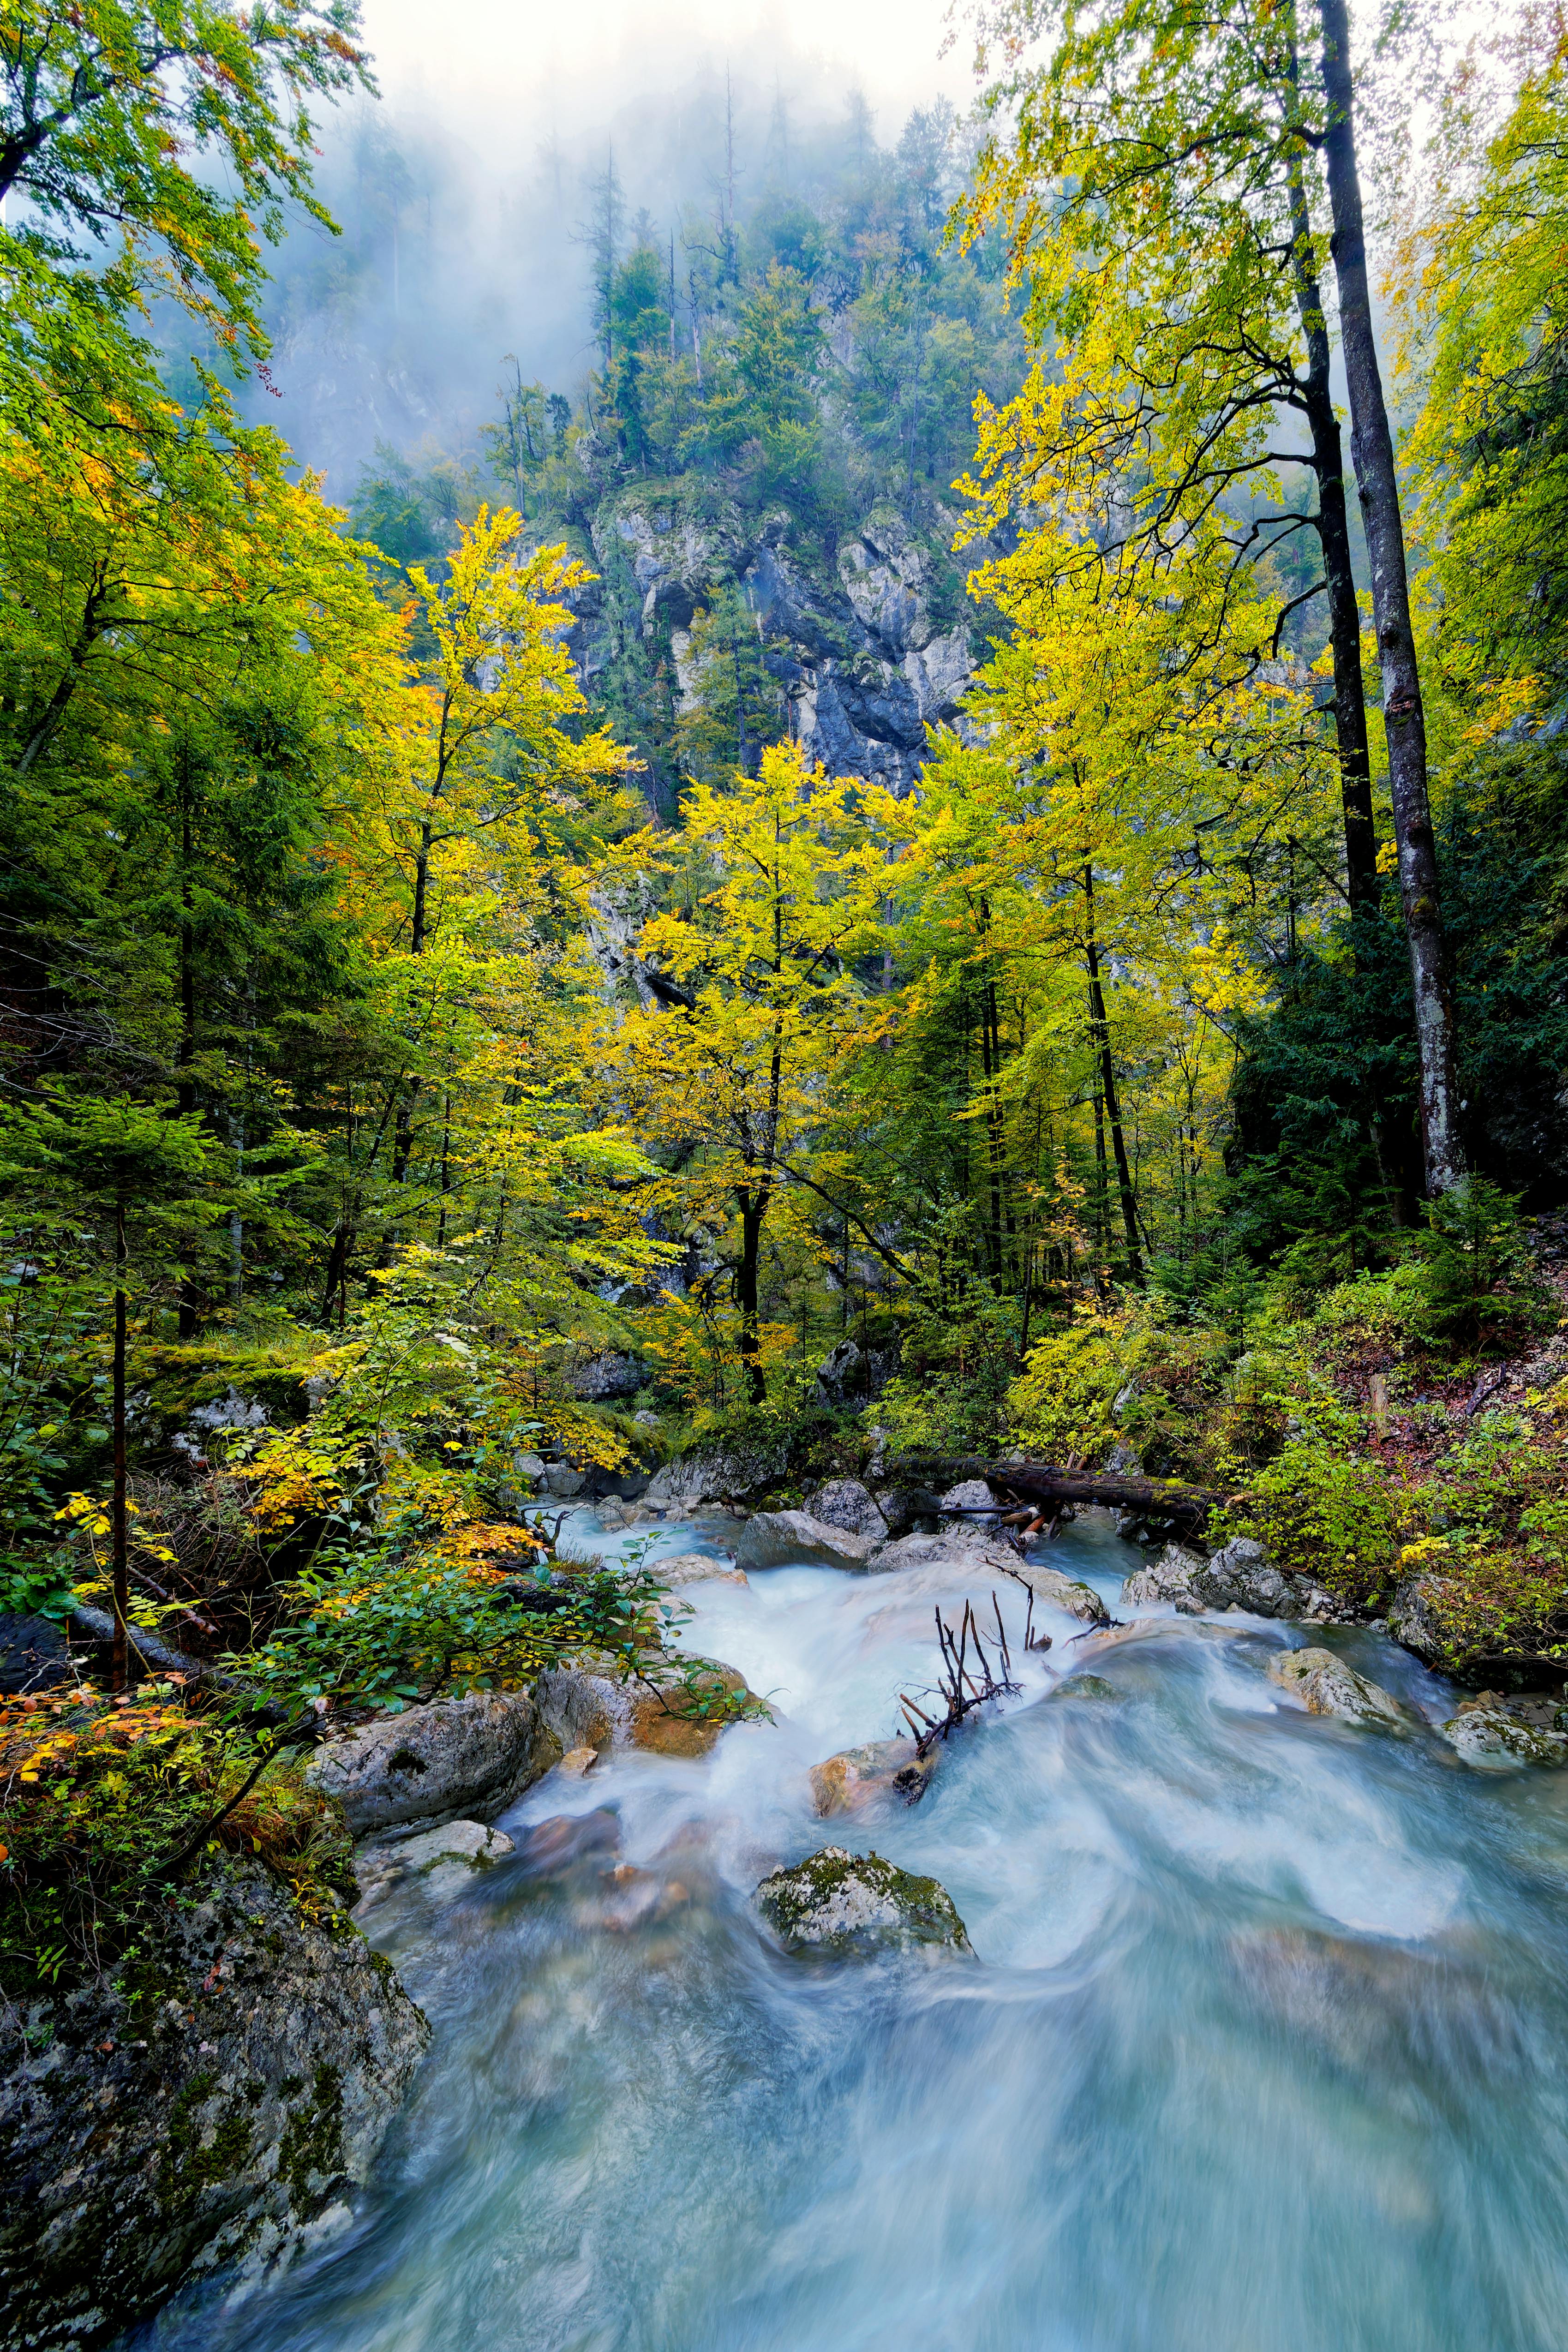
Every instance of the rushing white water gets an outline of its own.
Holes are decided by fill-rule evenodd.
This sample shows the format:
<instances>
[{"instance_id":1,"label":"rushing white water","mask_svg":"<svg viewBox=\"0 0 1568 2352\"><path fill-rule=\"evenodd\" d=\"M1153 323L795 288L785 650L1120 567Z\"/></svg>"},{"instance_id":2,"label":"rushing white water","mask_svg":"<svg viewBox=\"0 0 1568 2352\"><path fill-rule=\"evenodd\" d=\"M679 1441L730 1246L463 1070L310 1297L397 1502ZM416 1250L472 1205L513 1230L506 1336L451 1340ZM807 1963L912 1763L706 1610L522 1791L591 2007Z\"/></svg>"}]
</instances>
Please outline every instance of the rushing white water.
<instances>
[{"instance_id":1,"label":"rushing white water","mask_svg":"<svg viewBox=\"0 0 1568 2352\"><path fill-rule=\"evenodd\" d=\"M825 1824L811 1814L805 1769L836 1748L894 1730L896 1694L933 1679L932 1602L959 1597L963 1578L859 1577L797 1567L694 1589L690 1644L741 1667L778 1720L732 1728L703 1763L620 1755L580 1782L548 1777L505 1820L518 1855L438 1906L416 1891L387 1901L366 1924L436 2027L432 2053L359 2220L290 2274L234 2309L185 2298L136 2341L173 2352L1561 2352L1568 2338L1568 1773L1475 1773L1430 1737L1384 1738L1301 1713L1265 1676L1268 1654L1300 1632L1248 1619L1151 1620L1071 1646L1061 1618L1048 1658L1018 1659L1022 1594L1002 1593L1025 1693L955 1738L922 1804ZM787 1959L758 1927L747 1897L766 1869L832 1842L877 1851L943 1881L966 1923L977 1959L830 1964ZM1331 1634L1333 1644L1430 1717L1447 1712L1443 1686L1374 1635ZM1083 1525L1051 1547L1050 1560L1114 1593L1136 1554ZM1117 1696L1075 1697L1061 1677L1089 1670Z\"/></svg>"}]
</instances>

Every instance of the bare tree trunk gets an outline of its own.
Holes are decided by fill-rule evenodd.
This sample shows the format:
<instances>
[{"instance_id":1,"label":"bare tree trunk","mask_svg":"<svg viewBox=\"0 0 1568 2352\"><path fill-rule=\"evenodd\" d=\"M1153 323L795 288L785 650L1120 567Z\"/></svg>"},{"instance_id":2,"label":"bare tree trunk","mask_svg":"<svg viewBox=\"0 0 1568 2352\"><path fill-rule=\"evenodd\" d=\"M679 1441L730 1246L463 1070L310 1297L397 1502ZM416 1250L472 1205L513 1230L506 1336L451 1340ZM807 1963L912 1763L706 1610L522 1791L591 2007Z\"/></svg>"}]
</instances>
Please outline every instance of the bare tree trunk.
<instances>
[{"instance_id":1,"label":"bare tree trunk","mask_svg":"<svg viewBox=\"0 0 1568 2352\"><path fill-rule=\"evenodd\" d=\"M1455 1024L1428 793L1424 717L1410 608L1394 454L1373 332L1352 115L1353 100L1347 0L1321 0L1323 81L1327 104L1324 157L1331 201L1342 349L1352 410L1352 451L1372 569L1373 617L1379 654L1402 899L1412 967L1426 1190L1436 1196L1462 1179L1466 1166L1458 1135Z\"/></svg>"},{"instance_id":2,"label":"bare tree trunk","mask_svg":"<svg viewBox=\"0 0 1568 2352\"><path fill-rule=\"evenodd\" d=\"M1330 339L1312 250L1310 222L1300 164L1291 173L1292 257L1299 310L1308 350L1308 369L1303 390L1319 499L1318 532L1324 565L1334 687L1334 722L1341 776L1348 898L1352 916L1375 903L1378 894L1375 833L1361 657L1361 624L1352 561L1341 430L1331 391Z\"/></svg>"},{"instance_id":3,"label":"bare tree trunk","mask_svg":"<svg viewBox=\"0 0 1568 2352\"><path fill-rule=\"evenodd\" d=\"M125 1273L127 1255L124 1200L117 1199L115 1205L115 1258L114 1328L111 1401L113 1460L111 1514L111 1578L113 1614L112 1688L118 1693L127 1690L129 1680L127 1615L129 1600L126 1394L127 1316Z\"/></svg>"},{"instance_id":4,"label":"bare tree trunk","mask_svg":"<svg viewBox=\"0 0 1568 2352\"><path fill-rule=\"evenodd\" d=\"M1116 1166L1131 1279L1140 1288L1144 1281L1139 1239L1136 1206L1109 1041L1109 1025L1100 978L1094 919L1092 866L1086 865L1084 871L1086 897L1085 952L1089 976L1091 1018L1100 1065L1100 1085Z\"/></svg>"}]
</instances>

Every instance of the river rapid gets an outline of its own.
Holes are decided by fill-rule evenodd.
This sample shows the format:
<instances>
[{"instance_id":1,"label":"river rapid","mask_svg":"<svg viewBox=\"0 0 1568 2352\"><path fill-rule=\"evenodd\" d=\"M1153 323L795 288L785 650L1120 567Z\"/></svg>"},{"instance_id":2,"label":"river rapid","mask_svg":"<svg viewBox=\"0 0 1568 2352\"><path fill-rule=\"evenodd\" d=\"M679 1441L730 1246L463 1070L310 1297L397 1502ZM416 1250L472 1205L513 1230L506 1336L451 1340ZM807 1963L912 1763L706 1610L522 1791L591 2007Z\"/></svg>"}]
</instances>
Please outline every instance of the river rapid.
<instances>
[{"instance_id":1,"label":"river rapid","mask_svg":"<svg viewBox=\"0 0 1568 2352\"><path fill-rule=\"evenodd\" d=\"M921 1805L819 1822L805 1781L812 1762L897 1728L896 1696L934 1679L933 1606L993 1590L953 1570L868 1577L797 1566L692 1588L688 1645L740 1667L777 1720L731 1728L701 1763L621 1753L579 1781L552 1773L501 1820L518 1852L444 1903L405 1890L364 1919L436 2029L431 2053L363 2208L283 2279L233 2305L186 2295L132 2340L140 2352L1563 2352L1568 2323L1568 1772L1472 1770L1431 1736L1383 1737L1302 1713L1265 1675L1281 1644L1325 1641L1434 1722L1452 1712L1449 1690L1377 1635L1156 1613L1069 1646L1074 1623L1036 1612L1054 1647L1022 1661L1023 1593L1001 1591L1023 1693L956 1736ZM786 1958L758 1927L748 1897L767 1870L835 1842L939 1877L964 1919L977 1958L833 1964ZM1140 1556L1087 1520L1052 1544L1048 1559L1114 1600ZM658 1551L691 1550L702 1529L660 1529Z\"/></svg>"}]
</instances>

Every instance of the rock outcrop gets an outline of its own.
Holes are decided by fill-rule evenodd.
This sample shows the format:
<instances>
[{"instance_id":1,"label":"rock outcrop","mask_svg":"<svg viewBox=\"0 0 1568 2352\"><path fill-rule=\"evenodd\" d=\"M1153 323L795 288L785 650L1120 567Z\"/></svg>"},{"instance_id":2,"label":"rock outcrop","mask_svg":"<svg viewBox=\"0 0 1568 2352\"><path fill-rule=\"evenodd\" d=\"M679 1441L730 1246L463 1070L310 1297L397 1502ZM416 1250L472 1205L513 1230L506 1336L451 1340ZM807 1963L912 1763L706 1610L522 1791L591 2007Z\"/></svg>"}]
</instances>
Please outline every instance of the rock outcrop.
<instances>
[{"instance_id":1,"label":"rock outcrop","mask_svg":"<svg viewBox=\"0 0 1568 2352\"><path fill-rule=\"evenodd\" d=\"M311 1785L339 1806L355 1839L407 1822L431 1826L462 1818L492 1819L554 1763L567 1743L549 1726L538 1698L531 1692L475 1694L419 1706L383 1718L320 1746L306 1773Z\"/></svg>"},{"instance_id":2,"label":"rock outcrop","mask_svg":"<svg viewBox=\"0 0 1568 2352\"><path fill-rule=\"evenodd\" d=\"M761 1495L784 1478L786 1463L783 1446L758 1445L705 1449L677 1457L658 1471L647 1486L643 1498L648 1505L682 1512L708 1504Z\"/></svg>"},{"instance_id":3,"label":"rock outcrop","mask_svg":"<svg viewBox=\"0 0 1568 2352\"><path fill-rule=\"evenodd\" d=\"M1236 1537L1210 1556L1176 1543L1169 1543L1155 1560L1126 1579L1121 1599L1128 1607L1169 1603L1184 1613L1235 1610L1267 1617L1329 1622L1342 1613L1331 1594L1306 1578L1284 1573L1269 1561L1262 1547L1251 1538Z\"/></svg>"},{"instance_id":4,"label":"rock outcrop","mask_svg":"<svg viewBox=\"0 0 1568 2352\"><path fill-rule=\"evenodd\" d=\"M1445 1662L1447 1648L1440 1620L1441 1586L1436 1579L1428 1574L1405 1578L1397 1584L1388 1617L1388 1630L1393 1638L1428 1666L1437 1666Z\"/></svg>"},{"instance_id":5,"label":"rock outcrop","mask_svg":"<svg viewBox=\"0 0 1568 2352\"><path fill-rule=\"evenodd\" d=\"M1394 1729L1407 1728L1410 1720L1395 1697L1357 1673L1333 1653L1320 1647L1282 1652L1268 1661L1268 1677L1304 1705L1309 1711L1376 1728Z\"/></svg>"},{"instance_id":6,"label":"rock outcrop","mask_svg":"<svg viewBox=\"0 0 1568 2352\"><path fill-rule=\"evenodd\" d=\"M796 1864L775 1872L760 1885L754 1896L759 1909L788 1950L839 1958L867 1958L883 1952L909 1952L938 1957L972 1951L963 1925L946 1890L935 1879L907 1874L875 1853L858 1857L838 1847L829 1847Z\"/></svg>"},{"instance_id":7,"label":"rock outcrop","mask_svg":"<svg viewBox=\"0 0 1568 2352\"><path fill-rule=\"evenodd\" d=\"M896 1797L911 1803L921 1800L936 1769L937 1753L934 1748L922 1756L917 1752L913 1739L894 1738L845 1750L811 1768L809 1778L815 1810L822 1817L858 1811L882 1799Z\"/></svg>"},{"instance_id":8,"label":"rock outcrop","mask_svg":"<svg viewBox=\"0 0 1568 2352\"><path fill-rule=\"evenodd\" d=\"M227 1868L190 1907L170 1906L114 1979L38 2005L20 2023L31 2050L0 2086L0 2352L87 2352L153 2311L184 2279L235 2267L242 2279L273 2269L345 2216L426 2046L426 2021L340 1909L304 1909L260 1866Z\"/></svg>"}]
</instances>

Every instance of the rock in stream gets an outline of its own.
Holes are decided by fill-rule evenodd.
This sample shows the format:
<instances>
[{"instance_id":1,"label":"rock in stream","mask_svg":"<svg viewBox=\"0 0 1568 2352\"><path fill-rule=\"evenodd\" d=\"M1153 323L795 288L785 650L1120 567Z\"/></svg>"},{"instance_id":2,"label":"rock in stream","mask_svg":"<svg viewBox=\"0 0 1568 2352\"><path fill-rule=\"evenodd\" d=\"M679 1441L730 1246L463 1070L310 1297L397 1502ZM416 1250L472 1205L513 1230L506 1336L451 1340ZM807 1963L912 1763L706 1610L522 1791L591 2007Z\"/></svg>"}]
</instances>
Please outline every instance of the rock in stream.
<instances>
[{"instance_id":1,"label":"rock in stream","mask_svg":"<svg viewBox=\"0 0 1568 2352\"><path fill-rule=\"evenodd\" d=\"M967 1954L972 1951L963 1922L944 1888L934 1879L908 1874L875 1853L859 1857L832 1845L800 1863L775 1872L756 1889L757 1906L790 1951L839 1958L861 1958L889 1951Z\"/></svg>"}]
</instances>

